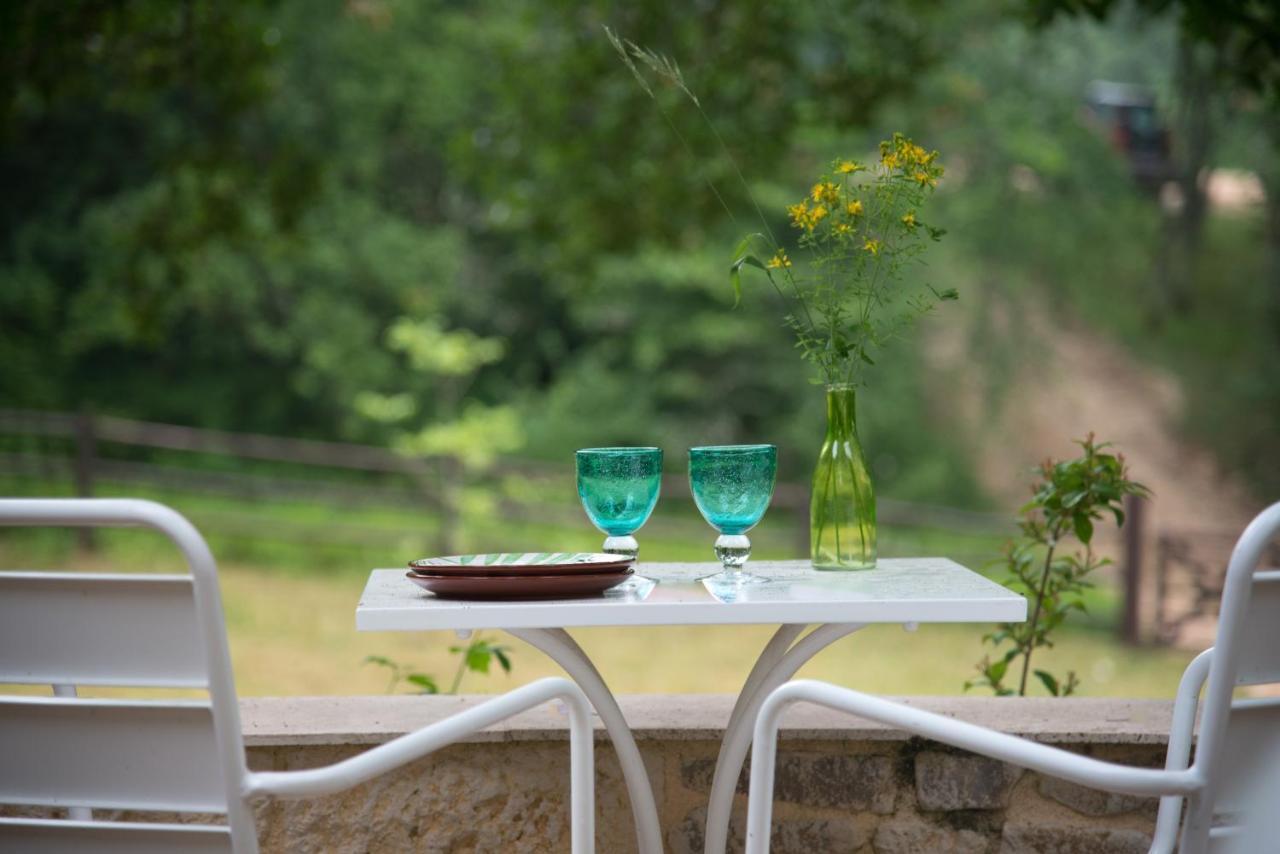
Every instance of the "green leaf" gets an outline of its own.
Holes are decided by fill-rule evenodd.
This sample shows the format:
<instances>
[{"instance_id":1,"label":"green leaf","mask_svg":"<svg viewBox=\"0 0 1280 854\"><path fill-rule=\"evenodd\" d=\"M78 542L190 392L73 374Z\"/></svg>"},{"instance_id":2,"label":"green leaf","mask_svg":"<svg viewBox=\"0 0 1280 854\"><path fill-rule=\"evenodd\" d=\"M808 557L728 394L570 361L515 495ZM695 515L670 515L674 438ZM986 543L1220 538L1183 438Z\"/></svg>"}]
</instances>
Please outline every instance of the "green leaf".
<instances>
[{"instance_id":1,"label":"green leaf","mask_svg":"<svg viewBox=\"0 0 1280 854\"><path fill-rule=\"evenodd\" d=\"M491 652L488 644L480 643L467 648L465 662L468 670L482 674L488 674L490 667Z\"/></svg>"},{"instance_id":2,"label":"green leaf","mask_svg":"<svg viewBox=\"0 0 1280 854\"><path fill-rule=\"evenodd\" d=\"M738 258L748 254L748 250L753 242L760 241L764 243L767 247L771 245L763 233L756 232L745 235L738 243L733 250L734 257Z\"/></svg>"},{"instance_id":3,"label":"green leaf","mask_svg":"<svg viewBox=\"0 0 1280 854\"><path fill-rule=\"evenodd\" d=\"M415 673L411 673L404 677L404 680L422 689L421 693L426 694L439 694L439 688L433 677L427 674Z\"/></svg>"},{"instance_id":4,"label":"green leaf","mask_svg":"<svg viewBox=\"0 0 1280 854\"><path fill-rule=\"evenodd\" d=\"M1060 687L1057 679L1047 672L1043 670L1035 670L1034 674L1044 685L1053 697L1059 696Z\"/></svg>"},{"instance_id":5,"label":"green leaf","mask_svg":"<svg viewBox=\"0 0 1280 854\"><path fill-rule=\"evenodd\" d=\"M1082 514L1078 514L1073 517L1073 525L1076 536L1082 543L1087 544L1090 542L1093 535L1094 529L1093 523L1087 515Z\"/></svg>"},{"instance_id":6,"label":"green leaf","mask_svg":"<svg viewBox=\"0 0 1280 854\"><path fill-rule=\"evenodd\" d=\"M378 655L367 655L361 664L367 664L371 663L386 667L395 668L396 664L390 659L384 656Z\"/></svg>"},{"instance_id":7,"label":"green leaf","mask_svg":"<svg viewBox=\"0 0 1280 854\"><path fill-rule=\"evenodd\" d=\"M493 647L493 655L498 661L504 672L511 673L511 663L506 651L507 647Z\"/></svg>"},{"instance_id":8,"label":"green leaf","mask_svg":"<svg viewBox=\"0 0 1280 854\"><path fill-rule=\"evenodd\" d=\"M737 258L730 269L730 278L735 294L734 308L739 305L741 298L741 280L740 271L743 265L748 265L764 271L769 276L768 269L759 259L752 255L744 255Z\"/></svg>"},{"instance_id":9,"label":"green leaf","mask_svg":"<svg viewBox=\"0 0 1280 854\"><path fill-rule=\"evenodd\" d=\"M750 265L762 270L768 275L768 268L749 250L754 242L763 243L768 250L772 245L763 233L756 232L745 235L734 248L733 253L734 260L730 268L730 278L735 294L734 307L736 308L740 302L741 296L741 289L740 272L743 265Z\"/></svg>"},{"instance_id":10,"label":"green leaf","mask_svg":"<svg viewBox=\"0 0 1280 854\"><path fill-rule=\"evenodd\" d=\"M1062 497L1062 506L1066 508L1071 508L1076 506L1088 493L1084 490L1075 490Z\"/></svg>"}]
</instances>

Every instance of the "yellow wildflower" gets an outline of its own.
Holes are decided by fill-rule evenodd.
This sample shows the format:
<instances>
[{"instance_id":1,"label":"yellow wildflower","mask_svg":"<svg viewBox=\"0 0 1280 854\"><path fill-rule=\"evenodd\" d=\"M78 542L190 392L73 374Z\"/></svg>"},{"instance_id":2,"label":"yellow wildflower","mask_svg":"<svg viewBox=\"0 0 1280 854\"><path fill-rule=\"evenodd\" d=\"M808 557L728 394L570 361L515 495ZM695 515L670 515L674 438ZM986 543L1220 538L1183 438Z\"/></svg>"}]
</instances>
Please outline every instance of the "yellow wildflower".
<instances>
[{"instance_id":1,"label":"yellow wildflower","mask_svg":"<svg viewBox=\"0 0 1280 854\"><path fill-rule=\"evenodd\" d=\"M839 174L852 174L857 172L863 170L863 166L855 161L851 160L843 160L838 163L836 170Z\"/></svg>"},{"instance_id":2,"label":"yellow wildflower","mask_svg":"<svg viewBox=\"0 0 1280 854\"><path fill-rule=\"evenodd\" d=\"M792 266L792 263L784 250L779 250L766 264L767 268L773 269L788 268Z\"/></svg>"},{"instance_id":3,"label":"yellow wildflower","mask_svg":"<svg viewBox=\"0 0 1280 854\"><path fill-rule=\"evenodd\" d=\"M863 204L861 200L855 200L846 204L846 213L850 216L859 216L863 211Z\"/></svg>"},{"instance_id":4,"label":"yellow wildflower","mask_svg":"<svg viewBox=\"0 0 1280 854\"><path fill-rule=\"evenodd\" d=\"M889 151L882 154L882 163L886 168L891 170L897 168L899 164L899 155L895 152Z\"/></svg>"},{"instance_id":5,"label":"yellow wildflower","mask_svg":"<svg viewBox=\"0 0 1280 854\"><path fill-rule=\"evenodd\" d=\"M817 205L811 210L809 219L810 223L809 227L811 228L828 215L829 211L827 207L821 204Z\"/></svg>"},{"instance_id":6,"label":"yellow wildflower","mask_svg":"<svg viewBox=\"0 0 1280 854\"><path fill-rule=\"evenodd\" d=\"M811 198L816 203L825 203L830 204L838 200L839 191L836 185L831 182L821 182L814 185L811 191Z\"/></svg>"},{"instance_id":7,"label":"yellow wildflower","mask_svg":"<svg viewBox=\"0 0 1280 854\"><path fill-rule=\"evenodd\" d=\"M936 187L937 183L937 179L930 172L922 170L918 170L913 174L913 179L921 186L927 186Z\"/></svg>"},{"instance_id":8,"label":"yellow wildflower","mask_svg":"<svg viewBox=\"0 0 1280 854\"><path fill-rule=\"evenodd\" d=\"M807 201L801 201L800 203L788 206L787 210L792 219L792 225L798 228L807 226L809 211Z\"/></svg>"},{"instance_id":9,"label":"yellow wildflower","mask_svg":"<svg viewBox=\"0 0 1280 854\"><path fill-rule=\"evenodd\" d=\"M839 234L848 234L852 233L853 229L848 223L842 222L835 225L835 231Z\"/></svg>"},{"instance_id":10,"label":"yellow wildflower","mask_svg":"<svg viewBox=\"0 0 1280 854\"><path fill-rule=\"evenodd\" d=\"M910 230L913 230L918 224L913 211L908 211L901 219L902 223Z\"/></svg>"},{"instance_id":11,"label":"yellow wildflower","mask_svg":"<svg viewBox=\"0 0 1280 854\"><path fill-rule=\"evenodd\" d=\"M866 239L864 243L863 249L874 256L878 256L881 246L881 242L877 239Z\"/></svg>"}]
</instances>

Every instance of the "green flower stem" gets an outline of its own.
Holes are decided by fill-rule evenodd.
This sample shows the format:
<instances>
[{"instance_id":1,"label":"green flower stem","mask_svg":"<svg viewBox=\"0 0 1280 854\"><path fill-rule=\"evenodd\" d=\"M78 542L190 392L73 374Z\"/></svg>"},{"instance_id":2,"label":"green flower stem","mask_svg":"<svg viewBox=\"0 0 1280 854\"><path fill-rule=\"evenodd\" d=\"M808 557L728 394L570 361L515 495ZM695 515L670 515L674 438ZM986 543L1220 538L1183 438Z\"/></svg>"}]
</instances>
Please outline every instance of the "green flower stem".
<instances>
[{"instance_id":1,"label":"green flower stem","mask_svg":"<svg viewBox=\"0 0 1280 854\"><path fill-rule=\"evenodd\" d=\"M1058 539L1056 534L1046 553L1041 579L1032 615L1028 624L1027 642L1024 651L1024 657L1019 686L1019 696L1025 696L1032 655L1034 651L1034 637L1049 579L1052 562Z\"/></svg>"}]
</instances>

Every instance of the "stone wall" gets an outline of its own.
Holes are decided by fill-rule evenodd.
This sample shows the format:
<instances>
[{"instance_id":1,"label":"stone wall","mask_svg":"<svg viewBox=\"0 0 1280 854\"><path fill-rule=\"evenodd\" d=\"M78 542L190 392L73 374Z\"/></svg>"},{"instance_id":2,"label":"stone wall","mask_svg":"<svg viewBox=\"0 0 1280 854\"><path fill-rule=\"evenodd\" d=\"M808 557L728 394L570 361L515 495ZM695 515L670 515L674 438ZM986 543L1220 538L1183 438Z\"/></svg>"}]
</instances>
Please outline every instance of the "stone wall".
<instances>
[{"instance_id":1,"label":"stone wall","mask_svg":"<svg viewBox=\"0 0 1280 854\"><path fill-rule=\"evenodd\" d=\"M785 719L775 797L774 852L886 854L960 852L1129 854L1148 850L1156 802L1088 790L822 710L800 706ZM567 739L562 712L547 706L341 796L309 801L271 801L256 807L265 852L567 852ZM242 709L251 768L291 770L329 763L441 717L483 698L385 697L245 700ZM728 719L731 697L662 695L622 699L654 783L668 850L674 854L700 853L706 802L723 722ZM913 698L913 704L1106 759L1151 767L1162 765L1171 704L1157 701ZM616 760L601 730L597 743L597 846L602 854L636 850L629 805ZM731 850L740 850L746 802L746 773L740 779Z\"/></svg>"}]
</instances>

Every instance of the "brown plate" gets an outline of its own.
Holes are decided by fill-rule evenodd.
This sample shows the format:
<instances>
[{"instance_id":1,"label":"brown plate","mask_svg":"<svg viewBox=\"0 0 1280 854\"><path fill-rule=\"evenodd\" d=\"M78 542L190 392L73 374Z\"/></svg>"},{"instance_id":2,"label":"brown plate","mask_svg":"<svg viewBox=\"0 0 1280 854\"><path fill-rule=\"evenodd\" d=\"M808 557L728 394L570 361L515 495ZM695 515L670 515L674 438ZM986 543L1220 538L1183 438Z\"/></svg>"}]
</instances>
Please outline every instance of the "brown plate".
<instances>
[{"instance_id":1,"label":"brown plate","mask_svg":"<svg viewBox=\"0 0 1280 854\"><path fill-rule=\"evenodd\" d=\"M409 572L405 575L414 583L441 598L490 600L495 599L554 599L597 595L625 581L634 574L634 570L628 568L620 572L608 573L529 576L441 576Z\"/></svg>"},{"instance_id":2,"label":"brown plate","mask_svg":"<svg viewBox=\"0 0 1280 854\"><path fill-rule=\"evenodd\" d=\"M612 554L598 553L541 552L537 553L498 553L463 555L429 558L411 561L407 566L416 573L440 576L469 577L486 576L521 577L578 574L614 573L632 566L634 558Z\"/></svg>"}]
</instances>

